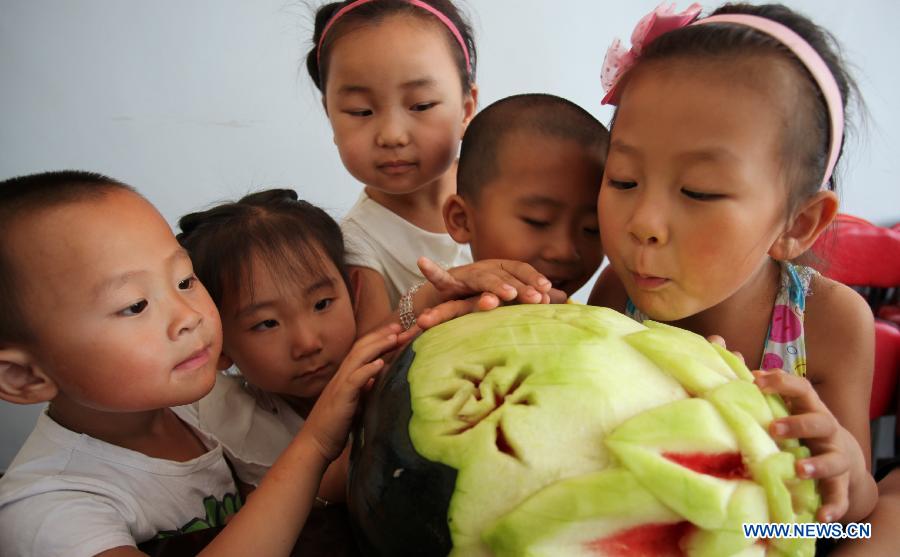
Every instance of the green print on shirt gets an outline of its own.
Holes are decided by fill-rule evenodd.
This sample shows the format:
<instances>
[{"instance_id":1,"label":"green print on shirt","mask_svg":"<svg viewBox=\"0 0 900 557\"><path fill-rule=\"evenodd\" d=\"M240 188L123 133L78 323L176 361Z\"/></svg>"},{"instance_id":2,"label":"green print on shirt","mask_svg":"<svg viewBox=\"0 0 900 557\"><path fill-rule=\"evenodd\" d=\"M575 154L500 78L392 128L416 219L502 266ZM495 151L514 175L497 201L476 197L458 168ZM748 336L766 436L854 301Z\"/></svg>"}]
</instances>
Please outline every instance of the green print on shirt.
<instances>
[{"instance_id":1,"label":"green print on shirt","mask_svg":"<svg viewBox=\"0 0 900 557\"><path fill-rule=\"evenodd\" d=\"M243 504L239 494L226 493L220 503L214 496L208 496L203 499L203 503L206 511L206 518L194 518L177 530L171 530L158 533L155 539L162 539L206 529L211 528L221 527L225 525L227 518L237 513Z\"/></svg>"}]
</instances>

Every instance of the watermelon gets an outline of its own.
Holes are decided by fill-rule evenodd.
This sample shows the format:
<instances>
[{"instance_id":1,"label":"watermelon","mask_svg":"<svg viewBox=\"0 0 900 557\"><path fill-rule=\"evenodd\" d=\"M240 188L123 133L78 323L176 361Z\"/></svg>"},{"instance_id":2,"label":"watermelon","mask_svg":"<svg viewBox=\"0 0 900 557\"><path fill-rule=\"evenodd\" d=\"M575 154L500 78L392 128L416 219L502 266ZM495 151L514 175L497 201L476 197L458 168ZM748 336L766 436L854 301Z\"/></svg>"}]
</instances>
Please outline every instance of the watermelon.
<instances>
[{"instance_id":1,"label":"watermelon","mask_svg":"<svg viewBox=\"0 0 900 557\"><path fill-rule=\"evenodd\" d=\"M797 440L774 440L767 432L771 420L788 414L778 396L762 394L739 357L693 333L651 321L640 324L612 310L574 304L509 306L456 319L423 333L382 377L371 394L354 434L348 490L350 512L363 552L370 555L623 556L813 555L814 539L746 539L742 523L812 521L820 502L813 481L796 477L793 462L809 453Z\"/></svg>"}]
</instances>

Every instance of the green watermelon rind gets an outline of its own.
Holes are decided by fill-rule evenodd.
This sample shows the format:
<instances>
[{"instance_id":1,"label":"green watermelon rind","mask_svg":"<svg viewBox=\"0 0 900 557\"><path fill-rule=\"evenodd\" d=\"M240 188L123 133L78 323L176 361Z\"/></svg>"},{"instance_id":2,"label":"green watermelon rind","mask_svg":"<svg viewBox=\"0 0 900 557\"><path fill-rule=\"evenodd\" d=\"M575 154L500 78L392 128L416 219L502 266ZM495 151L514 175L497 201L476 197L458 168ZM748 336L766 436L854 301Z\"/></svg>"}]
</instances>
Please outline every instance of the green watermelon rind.
<instances>
[{"instance_id":1,"label":"green watermelon rind","mask_svg":"<svg viewBox=\"0 0 900 557\"><path fill-rule=\"evenodd\" d=\"M457 486L449 504L448 521L456 554L542 554L534 548L552 548L555 538L584 520L591 521L587 507L579 503L573 516L561 507L574 505L567 482L584 482L628 474L667 508L705 529L687 540L688 555L705 555L732 546L735 555L748 548L747 543L729 545L741 520L788 522L811 519L820 503L813 481L796 478L793 463L809 452L794 440L776 444L767 432L770 421L788 414L779 397L762 394L753 383L753 376L739 358L689 331L650 321L641 325L609 309L570 305L508 307L455 319L421 335L414 345L417 356L408 372L412 410L409 431L415 449L425 457L458 469ZM535 449L519 439L531 432L522 424L535 408L556 407L562 431L578 430L574 421L583 401L561 402L576 392L585 399L603 396L620 377L591 367L600 360L606 368L620 363L634 368L634 376L650 382L649 391L666 394L676 406L703 403L706 416L712 408L733 434L753 482L723 480L692 471L665 459L661 454L669 440L637 435L628 422L641 420L642 412L653 413L649 406L604 432L594 432L594 447L583 448L560 466L552 464L549 453L560 450L551 439ZM764 492L768 516L740 514L733 503L749 489ZM811 555L815 550L811 539L771 544L770 549L786 555ZM533 513L543 507L561 518L531 525ZM501 497L478 498L486 479ZM647 365L662 370L672 381L650 377ZM504 453L498 450L500 435L506 444ZM597 398L615 407L616 400ZM543 366L542 359L558 364Z\"/></svg>"}]
</instances>

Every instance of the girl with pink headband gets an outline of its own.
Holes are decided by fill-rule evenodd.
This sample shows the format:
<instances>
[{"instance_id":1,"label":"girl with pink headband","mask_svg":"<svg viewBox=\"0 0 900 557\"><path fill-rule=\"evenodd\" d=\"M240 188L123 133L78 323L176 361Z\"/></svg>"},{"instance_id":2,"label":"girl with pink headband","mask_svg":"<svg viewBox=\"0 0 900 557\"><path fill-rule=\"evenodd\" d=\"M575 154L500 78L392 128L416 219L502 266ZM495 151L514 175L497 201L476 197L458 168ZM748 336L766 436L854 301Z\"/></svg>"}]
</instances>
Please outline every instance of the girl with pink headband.
<instances>
[{"instance_id":1,"label":"girl with pink headband","mask_svg":"<svg viewBox=\"0 0 900 557\"><path fill-rule=\"evenodd\" d=\"M470 27L450 0L358 0L327 4L317 11L313 47L306 58L310 77L322 93L323 106L330 121L341 160L352 176L364 185L358 201L341 223L347 249L347 261L357 300L357 319L361 333L372 329L396 308L404 309L424 278L416 263L422 255L447 268L472 263L468 247L457 245L446 232L441 212L444 201L456 191L456 159L463 132L476 111L475 46Z\"/></svg>"},{"instance_id":2,"label":"girl with pink headband","mask_svg":"<svg viewBox=\"0 0 900 557\"><path fill-rule=\"evenodd\" d=\"M631 38L630 50L616 41L607 53L602 76L607 93L604 102L616 105L607 164L598 202L601 239L610 264L595 286L589 303L613 307L635 318L666 322L708 336L721 334L730 349L740 352L755 372L760 388L783 395L795 415L772 422L773 436L804 439L813 456L796 460L797 475L818 479L824 503L816 517L822 521L857 521L871 513L878 495L870 472L868 407L873 367L873 318L864 300L849 288L828 279L799 262L834 217L838 207L834 170L841 154L844 135L844 109L853 86L829 34L803 16L781 5L726 5L702 19L696 3L680 14L662 6L641 20Z\"/></svg>"}]
</instances>

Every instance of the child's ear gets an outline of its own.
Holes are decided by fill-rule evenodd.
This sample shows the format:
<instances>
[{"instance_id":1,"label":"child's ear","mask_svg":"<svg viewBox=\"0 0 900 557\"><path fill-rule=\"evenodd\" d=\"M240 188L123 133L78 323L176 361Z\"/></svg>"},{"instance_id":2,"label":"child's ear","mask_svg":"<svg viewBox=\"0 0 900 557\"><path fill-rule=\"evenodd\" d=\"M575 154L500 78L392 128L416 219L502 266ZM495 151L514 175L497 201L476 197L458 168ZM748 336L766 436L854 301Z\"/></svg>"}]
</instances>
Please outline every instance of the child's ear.
<instances>
[{"instance_id":1,"label":"child's ear","mask_svg":"<svg viewBox=\"0 0 900 557\"><path fill-rule=\"evenodd\" d=\"M472 225L469 213L469 207L464 199L457 194L452 194L445 202L443 206L443 217L448 233L454 241L460 244L465 244L470 242L473 236L471 229Z\"/></svg>"},{"instance_id":2,"label":"child's ear","mask_svg":"<svg viewBox=\"0 0 900 557\"><path fill-rule=\"evenodd\" d=\"M57 383L45 373L36 364L31 356L27 351L16 348L2 348L0 352L0 399L17 404L29 404L46 402L56 398L58 391Z\"/></svg>"},{"instance_id":3,"label":"child's ear","mask_svg":"<svg viewBox=\"0 0 900 557\"><path fill-rule=\"evenodd\" d=\"M787 228L778 238L769 250L769 255L777 260L788 261L795 259L811 248L819 236L832 221L838 212L838 200L836 194L832 191L821 191L803 203L793 217Z\"/></svg>"},{"instance_id":4,"label":"child's ear","mask_svg":"<svg viewBox=\"0 0 900 557\"><path fill-rule=\"evenodd\" d=\"M463 134L477 111L478 88L476 84L472 84L469 93L465 96L463 105L464 109L463 130L462 128Z\"/></svg>"}]
</instances>

